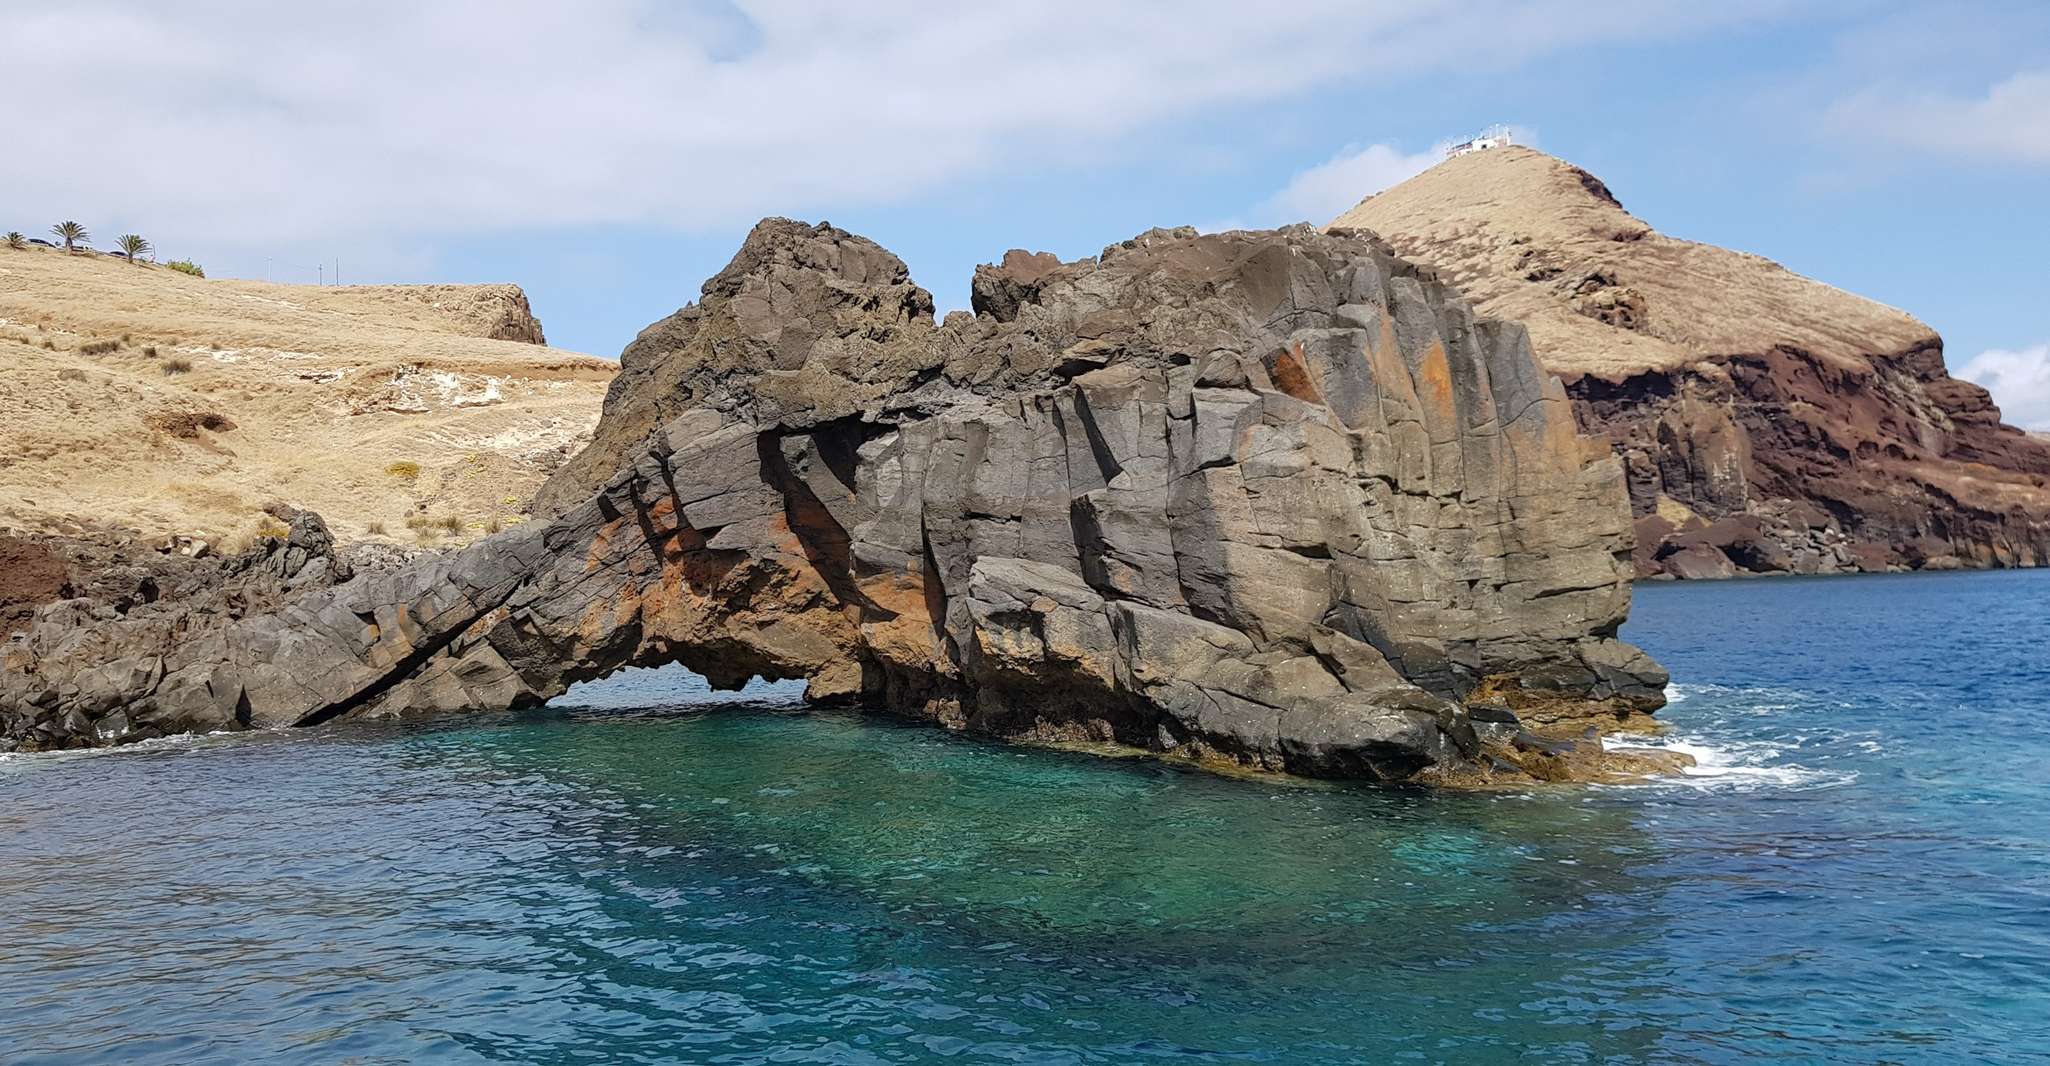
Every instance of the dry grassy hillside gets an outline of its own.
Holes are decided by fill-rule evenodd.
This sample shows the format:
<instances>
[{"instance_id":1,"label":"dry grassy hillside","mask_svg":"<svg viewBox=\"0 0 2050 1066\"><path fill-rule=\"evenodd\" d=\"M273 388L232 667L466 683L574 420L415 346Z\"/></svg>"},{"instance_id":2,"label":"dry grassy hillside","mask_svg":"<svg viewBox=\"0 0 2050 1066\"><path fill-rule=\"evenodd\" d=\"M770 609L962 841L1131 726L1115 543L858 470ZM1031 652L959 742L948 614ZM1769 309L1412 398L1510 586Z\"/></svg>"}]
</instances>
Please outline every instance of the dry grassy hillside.
<instances>
[{"instance_id":1,"label":"dry grassy hillside","mask_svg":"<svg viewBox=\"0 0 2050 1066\"><path fill-rule=\"evenodd\" d=\"M1796 274L1760 256L1664 236L1625 210L1600 180L1569 163L1531 149L1511 146L1455 157L1352 208L1330 224L1374 230L1407 255L1431 264L1488 313L1525 322L1541 357L1555 373L1609 376L1682 367L1708 355L1763 351L1775 345L1792 346L1844 366L1863 369L1868 353L1894 353L1936 341L1932 329L1906 313Z\"/></svg>"},{"instance_id":2,"label":"dry grassy hillside","mask_svg":"<svg viewBox=\"0 0 2050 1066\"><path fill-rule=\"evenodd\" d=\"M616 363L497 337L541 338L516 286L298 286L204 279L97 255L0 247L0 525L47 531L114 526L148 535L189 534L212 540L249 536L264 526L263 506L283 502L320 511L345 541L381 534L402 542L468 540L496 523L517 522L528 496L554 465L588 439Z\"/></svg>"}]
</instances>

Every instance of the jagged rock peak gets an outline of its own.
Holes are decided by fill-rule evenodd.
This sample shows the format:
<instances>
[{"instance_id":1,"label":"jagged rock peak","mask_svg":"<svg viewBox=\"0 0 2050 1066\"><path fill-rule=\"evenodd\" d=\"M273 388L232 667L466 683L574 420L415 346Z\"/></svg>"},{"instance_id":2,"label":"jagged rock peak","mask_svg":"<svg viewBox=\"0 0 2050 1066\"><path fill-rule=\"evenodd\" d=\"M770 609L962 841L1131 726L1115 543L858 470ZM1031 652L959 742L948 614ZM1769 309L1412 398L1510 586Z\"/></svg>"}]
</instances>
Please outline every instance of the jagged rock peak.
<instances>
[{"instance_id":1,"label":"jagged rock peak","mask_svg":"<svg viewBox=\"0 0 2050 1066\"><path fill-rule=\"evenodd\" d=\"M563 466L535 496L534 510L549 514L569 507L612 473L614 466L658 425L689 408L711 408L747 421L816 420L843 416L884 396L925 365L913 365L927 356L935 309L930 293L911 282L906 264L876 243L829 224L770 218L757 223L727 266L704 283L700 300L645 328L621 354L621 371L608 389L603 415L591 445Z\"/></svg>"}]
</instances>

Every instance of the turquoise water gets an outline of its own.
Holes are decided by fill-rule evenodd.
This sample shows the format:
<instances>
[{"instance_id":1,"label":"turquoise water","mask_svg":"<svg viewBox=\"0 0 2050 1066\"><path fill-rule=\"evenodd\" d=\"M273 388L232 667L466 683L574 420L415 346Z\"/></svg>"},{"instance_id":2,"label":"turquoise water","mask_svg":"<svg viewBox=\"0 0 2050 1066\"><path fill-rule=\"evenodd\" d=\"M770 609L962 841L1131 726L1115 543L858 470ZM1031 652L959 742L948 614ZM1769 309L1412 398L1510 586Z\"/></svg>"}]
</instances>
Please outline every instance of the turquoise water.
<instances>
[{"instance_id":1,"label":"turquoise water","mask_svg":"<svg viewBox=\"0 0 2050 1066\"><path fill-rule=\"evenodd\" d=\"M50 1062L1479 1062L2028 1062L2050 1058L2050 572L1745 582L1644 588L1628 631L1681 678L1667 740L1703 758L1697 776L1651 786L1450 794L1222 780L1159 763L1000 747L851 715L800 715L787 687L720 699L669 671L621 676L534 716L166 741L110 753L16 756L0 761L0 1062Z\"/></svg>"}]
</instances>

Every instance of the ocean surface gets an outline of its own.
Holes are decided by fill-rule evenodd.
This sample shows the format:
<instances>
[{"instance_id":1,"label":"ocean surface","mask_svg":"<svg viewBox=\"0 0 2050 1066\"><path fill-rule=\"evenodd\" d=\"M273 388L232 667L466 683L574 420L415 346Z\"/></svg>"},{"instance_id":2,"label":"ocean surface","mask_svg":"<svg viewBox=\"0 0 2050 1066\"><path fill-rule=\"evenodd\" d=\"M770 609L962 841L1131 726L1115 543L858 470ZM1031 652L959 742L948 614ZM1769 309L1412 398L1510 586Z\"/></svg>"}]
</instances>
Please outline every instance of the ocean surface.
<instances>
[{"instance_id":1,"label":"ocean surface","mask_svg":"<svg viewBox=\"0 0 2050 1066\"><path fill-rule=\"evenodd\" d=\"M1461 794L1220 779L1161 762L1004 747L851 714L802 714L788 685L722 697L677 671L629 672L530 715L161 741L113 752L0 758L0 1063L484 1062L601 1063L2047 1062L2050 1049L2050 572L1739 581L1642 587L1627 631L1677 677L1665 743L1700 757L1695 775L1654 785Z\"/></svg>"}]
</instances>

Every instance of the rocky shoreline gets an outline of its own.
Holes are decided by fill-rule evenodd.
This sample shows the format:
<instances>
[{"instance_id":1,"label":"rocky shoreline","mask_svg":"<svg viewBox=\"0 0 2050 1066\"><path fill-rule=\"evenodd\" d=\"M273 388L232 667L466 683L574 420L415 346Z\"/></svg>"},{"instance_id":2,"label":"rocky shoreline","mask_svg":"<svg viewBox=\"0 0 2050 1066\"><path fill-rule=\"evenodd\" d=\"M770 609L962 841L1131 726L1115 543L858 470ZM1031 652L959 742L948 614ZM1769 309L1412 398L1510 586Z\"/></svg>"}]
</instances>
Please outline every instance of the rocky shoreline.
<instances>
[{"instance_id":1,"label":"rocky shoreline","mask_svg":"<svg viewBox=\"0 0 2050 1066\"><path fill-rule=\"evenodd\" d=\"M558 513L462 548L355 575L313 515L293 514L290 537L209 567L210 580L124 608L86 596L45 603L0 654L0 736L23 749L106 743L170 731L290 726L424 711L528 707L621 666L679 662L726 689L755 677L806 679L811 700L847 701L997 738L1108 743L1209 763L1319 777L1450 782L1600 777L1630 764L1590 735L1636 724L1664 703L1665 671L1615 635L1628 610L1632 533L1623 464L1577 431L1566 389L1537 364L1521 325L1475 316L1455 292L1364 233L1153 231L1072 264L1016 253L975 277L976 312L933 321L931 299L879 245L830 226L766 220L695 304L646 330L624 356L594 442L551 479L539 502Z\"/></svg>"}]
</instances>

